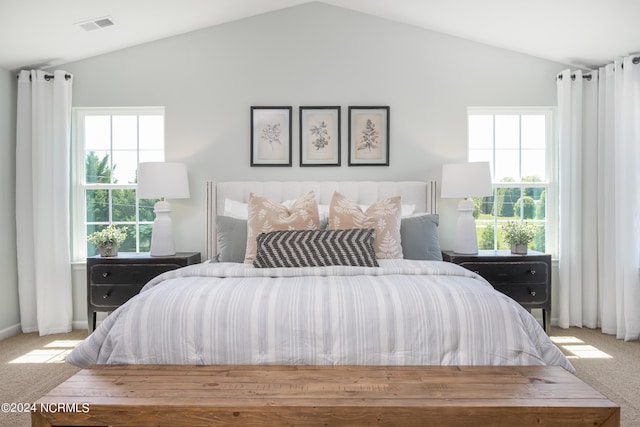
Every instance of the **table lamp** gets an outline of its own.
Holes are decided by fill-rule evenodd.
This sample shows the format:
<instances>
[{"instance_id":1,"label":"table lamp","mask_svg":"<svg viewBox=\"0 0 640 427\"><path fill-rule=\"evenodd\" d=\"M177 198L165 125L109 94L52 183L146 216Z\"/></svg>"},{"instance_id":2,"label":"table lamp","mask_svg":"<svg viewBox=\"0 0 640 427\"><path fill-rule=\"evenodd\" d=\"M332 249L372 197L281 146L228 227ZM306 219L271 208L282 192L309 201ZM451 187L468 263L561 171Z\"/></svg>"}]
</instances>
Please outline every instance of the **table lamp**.
<instances>
[{"instance_id":1,"label":"table lamp","mask_svg":"<svg viewBox=\"0 0 640 427\"><path fill-rule=\"evenodd\" d=\"M172 221L170 215L171 207L166 198L190 198L187 170L185 165L180 163L160 162L146 162L138 164L138 174L137 197L141 199L148 199L161 198L154 206L155 218L152 231L150 251L150 256L168 256L175 255Z\"/></svg>"},{"instance_id":2,"label":"table lamp","mask_svg":"<svg viewBox=\"0 0 640 427\"><path fill-rule=\"evenodd\" d=\"M473 215L475 207L471 197L483 197L493 195L490 166L490 162L472 162L457 164L444 164L442 172L442 198L462 198L458 205L459 216L457 222L454 249L457 254L478 254L478 249L475 222Z\"/></svg>"}]
</instances>

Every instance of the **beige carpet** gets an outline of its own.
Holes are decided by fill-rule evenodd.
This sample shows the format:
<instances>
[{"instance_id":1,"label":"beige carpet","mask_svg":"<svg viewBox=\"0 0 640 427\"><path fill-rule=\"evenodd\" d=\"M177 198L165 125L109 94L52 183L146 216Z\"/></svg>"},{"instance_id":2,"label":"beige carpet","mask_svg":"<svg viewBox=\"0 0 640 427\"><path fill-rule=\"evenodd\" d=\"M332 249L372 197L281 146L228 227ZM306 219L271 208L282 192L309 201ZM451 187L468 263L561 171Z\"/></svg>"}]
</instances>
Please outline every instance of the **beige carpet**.
<instances>
[{"instance_id":1,"label":"beige carpet","mask_svg":"<svg viewBox=\"0 0 640 427\"><path fill-rule=\"evenodd\" d=\"M0 341L0 403L33 403L53 388L67 379L79 370L63 361L65 353L69 351L74 342L86 338L87 330L80 330L67 334L58 334L39 337L36 333L22 334ZM31 426L30 413L9 413L1 412L0 417L0 427L12 427Z\"/></svg>"},{"instance_id":2,"label":"beige carpet","mask_svg":"<svg viewBox=\"0 0 640 427\"><path fill-rule=\"evenodd\" d=\"M625 342L617 339L613 336L603 334L598 330L583 328L571 328L567 329L551 328L551 334L552 338L569 358L576 369L576 375L581 379L621 407L621 426L628 427L640 427L640 341ZM569 341L564 344L559 341Z\"/></svg>"},{"instance_id":3,"label":"beige carpet","mask_svg":"<svg viewBox=\"0 0 640 427\"><path fill-rule=\"evenodd\" d=\"M595 330L572 328L565 330L552 327L551 336L568 356L577 370L577 376L607 397L621 406L622 427L640 427L640 341L624 342ZM41 337L36 334L23 334L0 341L0 402L33 402L79 370L65 363L60 363L73 343L86 337L87 331L75 331L71 333ZM0 413L0 427L13 427L30 426L30 414Z\"/></svg>"}]
</instances>

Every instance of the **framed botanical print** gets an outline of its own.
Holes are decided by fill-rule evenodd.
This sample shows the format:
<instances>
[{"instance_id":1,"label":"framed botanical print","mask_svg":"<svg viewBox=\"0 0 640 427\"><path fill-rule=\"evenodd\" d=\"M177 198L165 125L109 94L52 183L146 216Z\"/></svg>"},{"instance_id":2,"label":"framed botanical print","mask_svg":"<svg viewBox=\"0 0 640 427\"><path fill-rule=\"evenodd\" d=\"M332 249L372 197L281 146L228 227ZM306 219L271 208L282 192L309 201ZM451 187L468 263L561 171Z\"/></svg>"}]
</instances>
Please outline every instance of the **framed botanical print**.
<instances>
[{"instance_id":1,"label":"framed botanical print","mask_svg":"<svg viewBox=\"0 0 640 427\"><path fill-rule=\"evenodd\" d=\"M251 166L292 166L292 124L291 122L292 106L251 106Z\"/></svg>"},{"instance_id":2,"label":"framed botanical print","mask_svg":"<svg viewBox=\"0 0 640 427\"><path fill-rule=\"evenodd\" d=\"M299 107L300 133L300 166L340 166L341 162L341 137L340 133L341 125L341 106L322 106L306 107Z\"/></svg>"},{"instance_id":3,"label":"framed botanical print","mask_svg":"<svg viewBox=\"0 0 640 427\"><path fill-rule=\"evenodd\" d=\"M349 106L349 132L348 136L349 154L348 162L349 166L389 166L390 129L389 118L390 106L378 106L374 107L358 106Z\"/></svg>"}]
</instances>

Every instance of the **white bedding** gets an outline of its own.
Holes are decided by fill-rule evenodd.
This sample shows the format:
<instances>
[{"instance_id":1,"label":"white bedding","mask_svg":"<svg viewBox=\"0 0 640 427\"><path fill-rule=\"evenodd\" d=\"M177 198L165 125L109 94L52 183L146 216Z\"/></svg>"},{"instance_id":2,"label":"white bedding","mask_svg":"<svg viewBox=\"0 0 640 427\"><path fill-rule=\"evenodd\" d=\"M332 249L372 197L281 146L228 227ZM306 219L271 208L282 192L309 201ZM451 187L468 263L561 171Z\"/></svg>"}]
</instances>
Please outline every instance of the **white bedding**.
<instances>
[{"instance_id":1,"label":"white bedding","mask_svg":"<svg viewBox=\"0 0 640 427\"><path fill-rule=\"evenodd\" d=\"M204 263L168 272L154 279L135 297L108 316L93 333L66 358L69 363L82 367L94 364L248 364L387 365L558 365L572 372L573 367L529 313L508 297L494 290L491 285L479 276L454 264L435 261L381 260L378 268L354 267L288 268L258 269L246 264L224 263Z\"/></svg>"}]
</instances>

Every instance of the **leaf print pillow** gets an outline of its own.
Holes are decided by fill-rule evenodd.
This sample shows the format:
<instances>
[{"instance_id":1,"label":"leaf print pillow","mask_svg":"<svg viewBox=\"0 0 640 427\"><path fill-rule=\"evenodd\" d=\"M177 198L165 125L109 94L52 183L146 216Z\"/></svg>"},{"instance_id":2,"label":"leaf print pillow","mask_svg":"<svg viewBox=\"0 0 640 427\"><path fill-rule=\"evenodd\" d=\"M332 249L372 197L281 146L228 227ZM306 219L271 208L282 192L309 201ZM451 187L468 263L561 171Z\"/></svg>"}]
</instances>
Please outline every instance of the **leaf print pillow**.
<instances>
[{"instance_id":1,"label":"leaf print pillow","mask_svg":"<svg viewBox=\"0 0 640 427\"><path fill-rule=\"evenodd\" d=\"M381 200L369 206L365 211L356 203L338 192L334 192L329 207L329 221L328 230L362 229L374 229L376 234L374 242L374 248L377 259L403 258L400 230L401 218L401 196Z\"/></svg>"},{"instance_id":2,"label":"leaf print pillow","mask_svg":"<svg viewBox=\"0 0 640 427\"><path fill-rule=\"evenodd\" d=\"M257 246L256 241L258 235L264 232L290 230L320 230L318 210L314 192L312 191L294 201L290 207L285 206L280 203L264 197L250 193L248 204L247 235L247 243L244 263L253 263L256 253Z\"/></svg>"}]
</instances>

